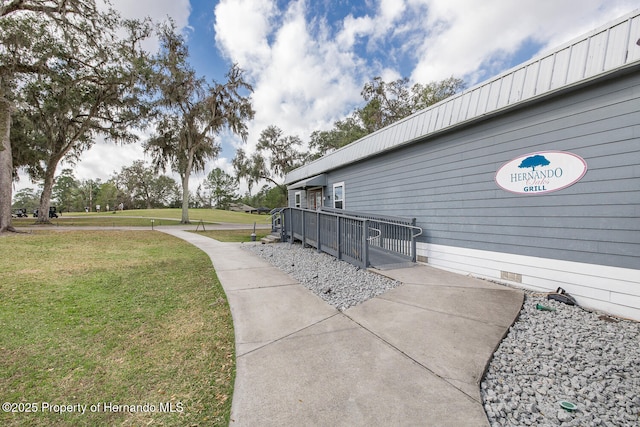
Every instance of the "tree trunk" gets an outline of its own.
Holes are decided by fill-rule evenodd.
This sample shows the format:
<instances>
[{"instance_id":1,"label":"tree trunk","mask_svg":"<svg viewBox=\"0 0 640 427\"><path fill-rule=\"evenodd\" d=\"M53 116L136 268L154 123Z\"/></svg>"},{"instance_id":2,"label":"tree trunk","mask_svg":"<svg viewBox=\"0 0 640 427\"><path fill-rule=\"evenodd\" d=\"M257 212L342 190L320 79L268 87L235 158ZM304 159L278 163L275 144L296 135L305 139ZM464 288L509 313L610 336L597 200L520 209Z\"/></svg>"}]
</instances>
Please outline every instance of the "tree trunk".
<instances>
[{"instance_id":1,"label":"tree trunk","mask_svg":"<svg viewBox=\"0 0 640 427\"><path fill-rule=\"evenodd\" d=\"M49 210L55 173L59 159L55 158L51 158L47 163L44 180L42 193L40 199L37 224L46 224L50 223Z\"/></svg>"},{"instance_id":2,"label":"tree trunk","mask_svg":"<svg viewBox=\"0 0 640 427\"><path fill-rule=\"evenodd\" d=\"M183 198L182 203L182 217L181 224L190 224L188 211L189 205L189 180L195 154L194 153L194 149L189 149L187 156L187 163L186 161L185 169L181 175L182 183Z\"/></svg>"},{"instance_id":3,"label":"tree trunk","mask_svg":"<svg viewBox=\"0 0 640 427\"><path fill-rule=\"evenodd\" d=\"M11 222L12 184L13 161L10 140L11 112L11 105L9 101L4 98L2 88L0 88L0 184L0 233L7 231L14 231ZM0 79L0 85L2 84Z\"/></svg>"},{"instance_id":4,"label":"tree trunk","mask_svg":"<svg viewBox=\"0 0 640 427\"><path fill-rule=\"evenodd\" d=\"M183 191L182 204L182 215L181 224L190 224L188 211L189 205L189 188L188 186L190 173L186 172L182 176L182 187Z\"/></svg>"}]
</instances>

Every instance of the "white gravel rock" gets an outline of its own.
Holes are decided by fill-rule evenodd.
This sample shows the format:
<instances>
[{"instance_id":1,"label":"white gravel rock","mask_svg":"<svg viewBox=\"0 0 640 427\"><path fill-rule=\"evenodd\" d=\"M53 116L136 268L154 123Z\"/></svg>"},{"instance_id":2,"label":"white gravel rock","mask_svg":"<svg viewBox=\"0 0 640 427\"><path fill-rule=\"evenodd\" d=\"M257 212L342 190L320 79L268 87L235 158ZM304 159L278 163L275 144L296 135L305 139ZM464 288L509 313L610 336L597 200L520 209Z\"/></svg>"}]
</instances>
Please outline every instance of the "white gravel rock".
<instances>
[{"instance_id":1,"label":"white gravel rock","mask_svg":"<svg viewBox=\"0 0 640 427\"><path fill-rule=\"evenodd\" d=\"M302 248L301 244L278 243L265 245L244 245L243 247L253 252L289 274L328 303L340 310L344 310L383 293L400 285L401 283L362 269L324 253L318 252L312 248Z\"/></svg>"},{"instance_id":2,"label":"white gravel rock","mask_svg":"<svg viewBox=\"0 0 640 427\"><path fill-rule=\"evenodd\" d=\"M640 426L640 337L640 323L614 318L555 301L527 292L519 318L512 326L494 354L481 385L481 392L488 419L492 426L544 425L549 426ZM506 418L498 415L505 402L518 404ZM560 407L560 401L568 401L577 405L577 409L571 413ZM535 308L538 303L553 308L557 311L541 311Z\"/></svg>"}]
</instances>

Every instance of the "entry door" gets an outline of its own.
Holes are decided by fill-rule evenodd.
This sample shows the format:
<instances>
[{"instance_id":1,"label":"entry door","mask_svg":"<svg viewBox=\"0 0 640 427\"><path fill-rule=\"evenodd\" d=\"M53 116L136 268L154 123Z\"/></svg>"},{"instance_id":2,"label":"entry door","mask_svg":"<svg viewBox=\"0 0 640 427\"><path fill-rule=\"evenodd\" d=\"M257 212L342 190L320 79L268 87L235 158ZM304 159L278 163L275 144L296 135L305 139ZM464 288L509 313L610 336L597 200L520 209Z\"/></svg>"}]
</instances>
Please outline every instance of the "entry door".
<instances>
[{"instance_id":1,"label":"entry door","mask_svg":"<svg viewBox=\"0 0 640 427\"><path fill-rule=\"evenodd\" d=\"M323 190L320 189L316 190L310 190L308 194L309 206L310 209L316 210L321 208L322 204L322 191Z\"/></svg>"}]
</instances>

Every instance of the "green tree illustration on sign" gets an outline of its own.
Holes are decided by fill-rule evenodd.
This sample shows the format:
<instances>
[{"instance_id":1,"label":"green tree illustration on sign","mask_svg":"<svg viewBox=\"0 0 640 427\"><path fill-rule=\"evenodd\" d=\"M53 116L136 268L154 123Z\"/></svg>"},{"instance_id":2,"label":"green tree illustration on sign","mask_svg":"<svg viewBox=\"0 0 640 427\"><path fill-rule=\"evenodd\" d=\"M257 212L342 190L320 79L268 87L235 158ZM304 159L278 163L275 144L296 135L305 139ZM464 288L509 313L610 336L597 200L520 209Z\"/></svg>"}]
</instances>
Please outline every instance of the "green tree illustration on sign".
<instances>
[{"instance_id":1,"label":"green tree illustration on sign","mask_svg":"<svg viewBox=\"0 0 640 427\"><path fill-rule=\"evenodd\" d=\"M531 167L534 172L536 166L546 166L550 164L550 163L544 156L540 155L536 155L529 157L525 158L518 167L521 168L527 168Z\"/></svg>"}]
</instances>

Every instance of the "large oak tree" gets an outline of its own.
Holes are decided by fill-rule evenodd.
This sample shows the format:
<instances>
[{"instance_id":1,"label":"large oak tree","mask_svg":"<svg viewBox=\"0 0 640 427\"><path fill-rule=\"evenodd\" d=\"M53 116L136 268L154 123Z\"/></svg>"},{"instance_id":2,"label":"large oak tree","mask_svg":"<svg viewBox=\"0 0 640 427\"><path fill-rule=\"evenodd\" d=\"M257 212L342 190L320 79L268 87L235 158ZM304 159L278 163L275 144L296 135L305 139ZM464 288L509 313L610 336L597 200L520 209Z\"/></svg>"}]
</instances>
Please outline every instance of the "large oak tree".
<instances>
[{"instance_id":1,"label":"large oak tree","mask_svg":"<svg viewBox=\"0 0 640 427\"><path fill-rule=\"evenodd\" d=\"M16 167L10 139L12 121L11 117L13 108L15 90L18 84L16 80L24 76L48 72L50 65L55 63L59 53L57 49L60 45L58 36L74 29L83 30L77 26L76 20L83 16L88 17L86 23L90 28L93 23L89 19L98 15L94 0L3 0L0 4L0 233L9 230L14 231L11 222L12 183Z\"/></svg>"},{"instance_id":2,"label":"large oak tree","mask_svg":"<svg viewBox=\"0 0 640 427\"><path fill-rule=\"evenodd\" d=\"M184 38L176 32L174 25L165 25L161 32L161 50L155 61L155 69L152 81L155 92L156 119L155 132L145 145L147 152L151 153L156 170L164 169L168 167L180 175L182 183L182 223L189 223L189 180L192 172L204 170L206 161L217 158L220 150L219 136L223 131L228 130L246 140L248 132L246 123L254 117L250 96L253 87L244 79L242 70L234 64L227 73L225 84L213 81L210 85L203 79L197 77L195 72L188 62L188 50Z\"/></svg>"},{"instance_id":3,"label":"large oak tree","mask_svg":"<svg viewBox=\"0 0 640 427\"><path fill-rule=\"evenodd\" d=\"M149 34L150 28L147 22L123 21L113 10L101 11L93 0L17 0L3 3L0 20L0 34L3 44L0 55L0 137L2 144L0 155L0 231L10 229L10 215L7 221L5 204L11 205L11 183L17 167L26 166L32 178L44 180L39 210L39 222L47 222L50 202L56 168L61 160L72 160L92 145L97 134L101 133L114 140L127 141L135 139L129 127L141 118L138 79L145 61L139 42ZM23 125L11 132L11 109L18 109L15 115Z\"/></svg>"},{"instance_id":4,"label":"large oak tree","mask_svg":"<svg viewBox=\"0 0 640 427\"><path fill-rule=\"evenodd\" d=\"M120 142L132 142L138 138L131 130L146 117L145 102L141 99L142 87L139 77L143 75L146 62L140 43L149 35L150 28L147 24L135 21L121 22L114 13L103 14L102 26L94 30L100 34L72 32L64 37L64 51L49 68L49 72L34 75L24 81L17 102L17 107L25 120L33 124L33 132L28 139L16 132L11 135L12 143L35 144L35 149L41 154L40 167L30 169L31 179L43 179L43 191L41 195L38 222L49 222L48 214L56 170L62 159L72 163L94 144L97 136L102 134L108 140ZM128 31L124 38L116 33L121 27Z\"/></svg>"}]
</instances>

